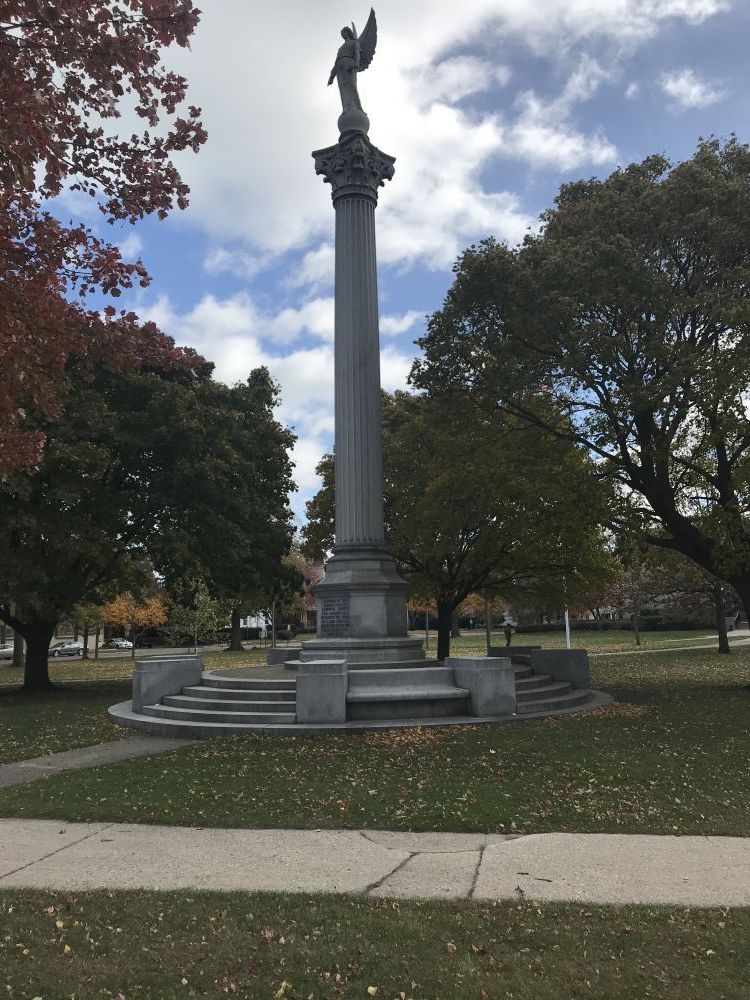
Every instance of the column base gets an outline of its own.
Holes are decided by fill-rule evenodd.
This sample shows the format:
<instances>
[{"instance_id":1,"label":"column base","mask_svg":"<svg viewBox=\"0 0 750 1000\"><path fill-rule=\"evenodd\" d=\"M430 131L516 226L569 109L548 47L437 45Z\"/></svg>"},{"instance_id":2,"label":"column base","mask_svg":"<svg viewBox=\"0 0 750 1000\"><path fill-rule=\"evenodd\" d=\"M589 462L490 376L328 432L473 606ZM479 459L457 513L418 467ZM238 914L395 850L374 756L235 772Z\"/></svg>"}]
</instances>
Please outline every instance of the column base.
<instances>
[{"instance_id":1,"label":"column base","mask_svg":"<svg viewBox=\"0 0 750 1000\"><path fill-rule=\"evenodd\" d=\"M303 642L300 654L300 664L319 660L346 659L349 670L365 669L408 668L421 666L426 662L422 639L409 637L395 638L317 638Z\"/></svg>"},{"instance_id":2,"label":"column base","mask_svg":"<svg viewBox=\"0 0 750 1000\"><path fill-rule=\"evenodd\" d=\"M335 547L333 555L327 564L325 577L316 587L318 610L317 640L403 638L407 637L406 593L409 585L398 575L392 559L383 547L352 546Z\"/></svg>"}]
</instances>

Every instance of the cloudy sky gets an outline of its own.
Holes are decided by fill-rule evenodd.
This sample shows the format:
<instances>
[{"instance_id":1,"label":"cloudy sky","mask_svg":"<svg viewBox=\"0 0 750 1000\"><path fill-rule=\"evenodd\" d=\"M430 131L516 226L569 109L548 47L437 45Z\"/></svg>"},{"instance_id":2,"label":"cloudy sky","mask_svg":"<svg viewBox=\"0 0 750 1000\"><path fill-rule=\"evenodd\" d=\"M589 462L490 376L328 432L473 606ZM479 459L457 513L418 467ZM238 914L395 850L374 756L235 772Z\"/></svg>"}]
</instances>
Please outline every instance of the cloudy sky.
<instances>
[{"instance_id":1,"label":"cloudy sky","mask_svg":"<svg viewBox=\"0 0 750 1000\"><path fill-rule=\"evenodd\" d=\"M691 156L698 136L736 134L748 140L750 4L743 0L387 0L377 0L379 39L374 62L358 83L371 123L370 140L397 159L395 179L382 191L377 212L383 384L387 390L403 386L427 313L439 307L451 278L451 264L463 247L491 233L514 244L536 221L563 181L608 172L657 151L677 160ZM130 304L181 342L192 345L216 364L216 376L230 383L245 378L251 368L265 363L282 386L281 418L294 428L298 514L316 487L314 468L322 453L331 448L333 428L333 214L328 187L314 173L311 151L337 141L338 88L325 86L343 25L353 19L361 30L369 12L369 0L281 0L273 5L232 0L208 0L190 51L175 53L173 63L190 80L190 102L202 106L210 140L197 157L187 153L179 164L192 191L190 208L168 220L117 229L115 237L132 256L140 253L155 281Z\"/></svg>"}]
</instances>

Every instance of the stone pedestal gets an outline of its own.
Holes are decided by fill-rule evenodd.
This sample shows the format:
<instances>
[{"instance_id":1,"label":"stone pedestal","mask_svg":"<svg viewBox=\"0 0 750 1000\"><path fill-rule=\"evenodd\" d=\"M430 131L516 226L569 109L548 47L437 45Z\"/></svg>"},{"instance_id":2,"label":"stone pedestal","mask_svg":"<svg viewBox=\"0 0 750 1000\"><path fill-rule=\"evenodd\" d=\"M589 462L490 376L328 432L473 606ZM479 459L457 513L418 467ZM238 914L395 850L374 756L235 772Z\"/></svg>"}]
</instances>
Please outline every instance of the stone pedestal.
<instances>
[{"instance_id":1,"label":"stone pedestal","mask_svg":"<svg viewBox=\"0 0 750 1000\"><path fill-rule=\"evenodd\" d=\"M318 615L317 638L304 644L301 661L334 655L363 660L382 658L378 640L390 639L394 662L423 658L420 641L407 638L406 583L400 578L384 545L382 449L375 216L378 188L393 176L395 160L372 144L363 130L346 130L336 145L314 152L316 172L331 184L336 220L335 249L335 546L323 580L317 585ZM367 640L373 640L372 657L367 650Z\"/></svg>"},{"instance_id":2,"label":"stone pedestal","mask_svg":"<svg viewBox=\"0 0 750 1000\"><path fill-rule=\"evenodd\" d=\"M321 660L300 664L296 687L296 714L298 723L311 723L316 724L345 722L347 717L347 700L348 680L345 660Z\"/></svg>"},{"instance_id":3,"label":"stone pedestal","mask_svg":"<svg viewBox=\"0 0 750 1000\"><path fill-rule=\"evenodd\" d=\"M480 717L513 715L516 711L516 691L514 674L510 658L464 657L446 657L445 666L452 669L455 684L469 692L472 715Z\"/></svg>"}]
</instances>

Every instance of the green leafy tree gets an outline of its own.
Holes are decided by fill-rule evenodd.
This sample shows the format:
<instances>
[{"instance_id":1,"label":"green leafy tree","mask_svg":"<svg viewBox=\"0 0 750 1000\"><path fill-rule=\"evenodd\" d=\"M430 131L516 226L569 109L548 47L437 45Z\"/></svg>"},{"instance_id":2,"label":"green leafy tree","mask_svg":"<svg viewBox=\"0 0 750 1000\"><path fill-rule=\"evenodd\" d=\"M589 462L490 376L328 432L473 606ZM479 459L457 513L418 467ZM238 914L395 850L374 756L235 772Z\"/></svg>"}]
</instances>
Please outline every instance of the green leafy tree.
<instances>
[{"instance_id":1,"label":"green leafy tree","mask_svg":"<svg viewBox=\"0 0 750 1000\"><path fill-rule=\"evenodd\" d=\"M193 648L197 652L199 639L209 634L214 635L226 621L227 613L226 605L212 595L205 580L200 577L191 576L177 587L177 597L170 603L167 617L169 628L177 632L186 633L191 637Z\"/></svg>"},{"instance_id":2,"label":"green leafy tree","mask_svg":"<svg viewBox=\"0 0 750 1000\"><path fill-rule=\"evenodd\" d=\"M607 177L563 185L554 207L542 216L542 229L515 251L489 240L466 251L455 266L456 278L442 309L431 318L422 346L425 353L413 370L413 383L436 394L469 388L479 406L495 406L586 448L597 459L599 471L621 487L640 521L639 530L651 544L680 552L709 573L732 584L750 609L750 412L750 148L734 139L702 141L692 159L674 166L656 155ZM543 386L555 406L541 413L527 402Z\"/></svg>"},{"instance_id":3,"label":"green leafy tree","mask_svg":"<svg viewBox=\"0 0 750 1000\"><path fill-rule=\"evenodd\" d=\"M233 455L227 454L226 474L235 485L222 500L212 517L221 519L222 544L217 547L205 536L199 553L202 572L212 596L228 608L231 627L229 648L241 649L240 620L243 612L266 605L278 582L287 580L286 560L293 540L292 515L287 503L288 494L294 489L289 453L294 443L294 435L276 420L273 412L278 400L278 388L264 367L252 372L243 391L243 407L234 413L241 433L237 443L243 442L241 434L252 435L253 445L251 452L237 450Z\"/></svg>"},{"instance_id":4,"label":"green leafy tree","mask_svg":"<svg viewBox=\"0 0 750 1000\"><path fill-rule=\"evenodd\" d=\"M225 564L249 566L269 559L268 538L283 535L274 526L290 524L287 494L291 481L287 448L293 437L273 420L272 408L276 390L265 369L258 369L245 383L229 387L213 380L206 364L191 375L172 369L120 374L97 370L89 381L72 377L65 417L45 425L46 442L40 466L32 473L15 474L0 483L0 618L22 634L27 644L24 688L31 690L50 686L47 656L56 621L70 617L74 606L96 600L106 582L127 578L127 567L147 561L168 585L194 572L221 575ZM277 450L276 476L264 475L273 450Z\"/></svg>"},{"instance_id":5,"label":"green leafy tree","mask_svg":"<svg viewBox=\"0 0 750 1000\"><path fill-rule=\"evenodd\" d=\"M449 654L451 618L470 593L516 595L540 590L562 592L564 576L586 576L590 538L596 531L598 498L585 453L495 411L482 415L465 396L455 395L448 400L399 392L383 399L384 504L387 547L411 585L411 599L424 606L436 602L439 659ZM328 456L320 465L325 485L308 506L308 523L303 532L308 556L316 557L331 547L333 540L333 460Z\"/></svg>"}]
</instances>

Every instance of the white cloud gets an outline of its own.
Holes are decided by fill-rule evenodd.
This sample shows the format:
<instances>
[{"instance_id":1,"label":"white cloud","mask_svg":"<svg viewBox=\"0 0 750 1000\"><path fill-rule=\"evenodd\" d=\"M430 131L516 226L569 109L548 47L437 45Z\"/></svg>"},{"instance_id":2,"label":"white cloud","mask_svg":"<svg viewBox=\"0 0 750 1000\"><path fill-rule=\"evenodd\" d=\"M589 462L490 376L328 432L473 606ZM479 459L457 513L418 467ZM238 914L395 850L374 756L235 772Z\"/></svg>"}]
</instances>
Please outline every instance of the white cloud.
<instances>
[{"instance_id":1,"label":"white cloud","mask_svg":"<svg viewBox=\"0 0 750 1000\"><path fill-rule=\"evenodd\" d=\"M325 5L286 0L281 16L275 7L227 0L207 5L190 51L176 52L173 64L188 77L190 102L202 106L210 140L198 156L180 155L180 167L191 188L191 208L169 224L200 226L212 245L203 262L206 275L228 274L253 283L270 266L281 272L279 305L243 292L223 298L206 294L180 315L165 296L138 311L215 362L217 377L228 382L244 379L252 368L265 364L283 388L279 416L300 435L294 454L300 494L295 508L316 488L315 464L333 443L333 216L329 190L315 174L310 151L336 142L338 94L324 84L340 38L337 30L351 18L350 0L328 0ZM378 217L378 260L404 270L415 265L446 269L466 244L490 232L515 244L535 222L517 193L496 181L498 165L510 157L529 167L569 170L612 163L618 150L600 128L580 125L578 110L606 84L622 80L624 62L643 41L654 38L670 19L696 25L729 8L727 0L424 0L378 0L379 42L373 65L360 78L361 97L372 122L371 141L397 157L395 179L381 190ZM526 48L542 60L561 84L552 95L539 88L515 92L509 54ZM389 340L381 351L381 381L386 390L404 387L411 361L410 352ZM424 318L421 310L410 308L381 318L383 336L406 334Z\"/></svg>"},{"instance_id":2,"label":"white cloud","mask_svg":"<svg viewBox=\"0 0 750 1000\"><path fill-rule=\"evenodd\" d=\"M137 259L141 255L143 248L143 241L137 232L131 232L125 239L118 244L119 250L123 258L127 261Z\"/></svg>"},{"instance_id":3,"label":"white cloud","mask_svg":"<svg viewBox=\"0 0 750 1000\"><path fill-rule=\"evenodd\" d=\"M702 79L689 67L681 70L662 74L660 84L664 93L670 97L678 108L682 109L706 107L718 102L726 96L726 92L723 88Z\"/></svg>"},{"instance_id":4,"label":"white cloud","mask_svg":"<svg viewBox=\"0 0 750 1000\"><path fill-rule=\"evenodd\" d=\"M512 77L504 59L497 57L508 40L525 46L562 71L577 47L605 53L608 62L659 32L663 22L678 19L695 25L728 8L724 0L489 0L382 0L378 7L379 41L374 63L359 80L363 101L372 121L371 140L398 157L395 180L382 195L380 234L383 260L404 266L417 262L442 269L468 241L491 232L515 242L531 222L514 193L488 184L488 169L505 151L534 165L570 167L586 163L601 164L614 158L614 146L602 134L586 135L565 120L540 115L544 96L520 104L520 116L510 118ZM329 274L332 215L326 190L314 173L310 152L335 141L338 95L324 84L339 41L338 28L352 17L349 0L330 0L322 7L303 0L286 0L282 19L275 7L252 8L238 0L207 5L190 51L174 54L175 64L190 80L190 100L202 106L210 139L198 157L185 153L180 165L192 190L189 218L204 228L220 247L242 242L250 258L212 258L211 267L228 266L249 277L256 262L297 247L308 253L289 283L325 285ZM586 99L597 80L574 73L567 85L569 104ZM477 96L485 99L473 110L468 109ZM457 53L471 44L474 54Z\"/></svg>"},{"instance_id":5,"label":"white cloud","mask_svg":"<svg viewBox=\"0 0 750 1000\"><path fill-rule=\"evenodd\" d=\"M330 286L333 282L334 268L334 245L330 242L323 242L314 249L307 252L299 265L291 269L287 277L287 284L291 287L308 286L314 289Z\"/></svg>"},{"instance_id":6,"label":"white cloud","mask_svg":"<svg viewBox=\"0 0 750 1000\"><path fill-rule=\"evenodd\" d=\"M506 85L512 76L510 68L476 56L458 56L445 59L435 64L421 66L412 74L406 74L406 79L411 90L412 102L415 106L428 108L436 102L455 103L471 95L482 92L495 84Z\"/></svg>"},{"instance_id":7,"label":"white cloud","mask_svg":"<svg viewBox=\"0 0 750 1000\"><path fill-rule=\"evenodd\" d=\"M598 133L583 134L570 123L569 118L576 105L591 98L602 83L609 79L609 75L593 57L583 56L556 98L545 102L533 91L526 91L519 96L517 102L519 113L516 119L508 128L504 137L504 153L528 160L534 166L546 166L569 170L587 163L600 165L613 162L617 156L617 149L606 137Z\"/></svg>"},{"instance_id":8,"label":"white cloud","mask_svg":"<svg viewBox=\"0 0 750 1000\"><path fill-rule=\"evenodd\" d=\"M631 81L626 88L625 93L626 99L630 100L635 99L639 95L640 91L640 86L639 82L635 81Z\"/></svg>"},{"instance_id":9,"label":"white cloud","mask_svg":"<svg viewBox=\"0 0 750 1000\"><path fill-rule=\"evenodd\" d=\"M411 329L418 322L424 319L425 313L417 310L410 310L401 315L386 315L381 318L380 323L380 331L382 335L396 335L401 334Z\"/></svg>"},{"instance_id":10,"label":"white cloud","mask_svg":"<svg viewBox=\"0 0 750 1000\"><path fill-rule=\"evenodd\" d=\"M241 249L230 250L221 246L215 246L208 251L203 263L204 270L210 274L230 273L240 278L249 279L257 275L264 268L264 261L260 256L251 254Z\"/></svg>"}]
</instances>

